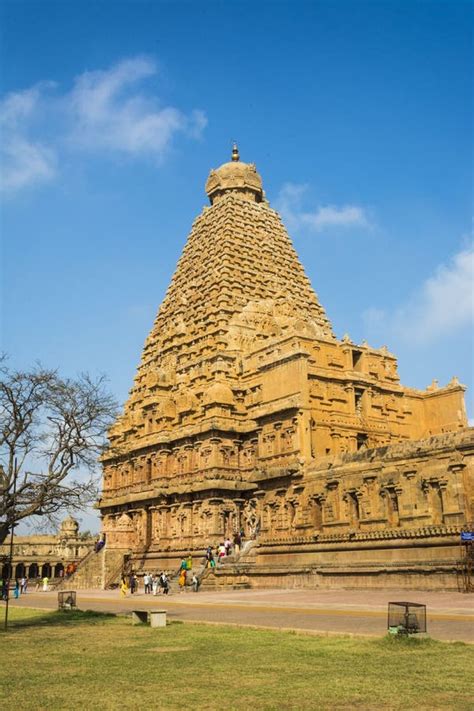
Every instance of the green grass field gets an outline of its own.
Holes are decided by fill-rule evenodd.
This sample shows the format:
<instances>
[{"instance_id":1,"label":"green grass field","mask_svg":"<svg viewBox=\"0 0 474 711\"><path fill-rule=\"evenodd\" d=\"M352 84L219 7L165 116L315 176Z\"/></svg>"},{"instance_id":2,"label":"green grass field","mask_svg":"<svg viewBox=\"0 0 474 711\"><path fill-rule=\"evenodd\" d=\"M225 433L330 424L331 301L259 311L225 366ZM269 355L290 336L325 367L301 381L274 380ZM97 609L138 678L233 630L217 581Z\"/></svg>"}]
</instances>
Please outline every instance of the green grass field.
<instances>
[{"instance_id":1,"label":"green grass field","mask_svg":"<svg viewBox=\"0 0 474 711\"><path fill-rule=\"evenodd\" d=\"M284 632L173 622L163 629L132 625L129 618L90 612L63 613L24 609L12 609L10 631L1 633L2 662L0 666L0 683L4 708L63 710L128 709L222 709L226 711L255 709L400 709L473 711L472 678L474 647L461 643L444 643L431 640L384 638L378 640L309 636Z\"/></svg>"}]
</instances>

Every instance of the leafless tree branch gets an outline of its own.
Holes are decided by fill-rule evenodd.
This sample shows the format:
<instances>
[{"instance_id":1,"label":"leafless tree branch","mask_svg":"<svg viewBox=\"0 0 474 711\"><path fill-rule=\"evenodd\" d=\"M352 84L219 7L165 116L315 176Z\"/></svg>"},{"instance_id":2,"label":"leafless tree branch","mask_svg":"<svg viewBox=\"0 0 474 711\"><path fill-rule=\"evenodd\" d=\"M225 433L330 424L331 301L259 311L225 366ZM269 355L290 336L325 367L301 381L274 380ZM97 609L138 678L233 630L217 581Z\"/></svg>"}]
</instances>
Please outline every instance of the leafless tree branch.
<instances>
[{"instance_id":1,"label":"leafless tree branch","mask_svg":"<svg viewBox=\"0 0 474 711\"><path fill-rule=\"evenodd\" d=\"M104 450L106 433L117 414L117 403L107 390L104 376L94 379L85 373L74 379L60 377L57 371L46 369L39 365L28 371L12 371L6 367L5 358L0 358L0 544L4 541L12 526L31 516L52 516L61 509L80 509L97 498L98 490L94 473L99 456ZM88 474L87 481L72 480L73 473ZM16 491L14 495L14 481L16 477Z\"/></svg>"}]
</instances>

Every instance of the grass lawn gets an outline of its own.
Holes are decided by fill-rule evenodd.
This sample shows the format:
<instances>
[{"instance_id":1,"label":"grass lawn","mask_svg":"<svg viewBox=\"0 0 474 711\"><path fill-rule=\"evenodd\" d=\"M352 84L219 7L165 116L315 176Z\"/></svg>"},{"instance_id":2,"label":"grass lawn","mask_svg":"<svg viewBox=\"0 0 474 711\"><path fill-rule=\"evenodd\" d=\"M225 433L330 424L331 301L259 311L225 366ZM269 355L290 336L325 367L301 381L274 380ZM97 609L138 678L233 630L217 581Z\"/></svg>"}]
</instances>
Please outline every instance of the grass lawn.
<instances>
[{"instance_id":1,"label":"grass lawn","mask_svg":"<svg viewBox=\"0 0 474 711\"><path fill-rule=\"evenodd\" d=\"M130 618L87 612L60 613L26 609L11 609L11 630L0 634L1 654L0 675L1 700L5 709L91 710L100 709L219 709L230 710L283 709L400 709L473 711L472 684L474 647L461 643L445 643L431 640L384 638L378 640L307 636L293 633L173 622L164 629L152 629L147 626L132 626Z\"/></svg>"}]
</instances>

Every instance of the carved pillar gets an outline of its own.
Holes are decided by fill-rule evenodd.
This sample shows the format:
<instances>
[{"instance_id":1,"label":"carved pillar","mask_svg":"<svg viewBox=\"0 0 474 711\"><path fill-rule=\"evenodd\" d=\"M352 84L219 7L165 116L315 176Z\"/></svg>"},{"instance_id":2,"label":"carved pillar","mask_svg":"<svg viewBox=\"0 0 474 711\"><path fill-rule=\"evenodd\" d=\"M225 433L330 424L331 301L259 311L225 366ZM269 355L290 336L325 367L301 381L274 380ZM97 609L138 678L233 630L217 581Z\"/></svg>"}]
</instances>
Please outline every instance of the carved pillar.
<instances>
[{"instance_id":1,"label":"carved pillar","mask_svg":"<svg viewBox=\"0 0 474 711\"><path fill-rule=\"evenodd\" d=\"M340 433L335 431L331 431L330 435L332 442L332 449L333 453L337 454L340 453L341 449L341 435Z\"/></svg>"},{"instance_id":2,"label":"carved pillar","mask_svg":"<svg viewBox=\"0 0 474 711\"><path fill-rule=\"evenodd\" d=\"M217 437L211 437L209 441L211 448L211 457L209 463L211 467L217 467L219 464L219 449L222 443L222 439Z\"/></svg>"},{"instance_id":3,"label":"carved pillar","mask_svg":"<svg viewBox=\"0 0 474 711\"><path fill-rule=\"evenodd\" d=\"M292 421L297 425L298 439L298 447L300 454L306 461L310 461L311 457L311 416L308 410L298 412L298 416Z\"/></svg>"},{"instance_id":4,"label":"carved pillar","mask_svg":"<svg viewBox=\"0 0 474 711\"><path fill-rule=\"evenodd\" d=\"M171 449L166 448L160 450L161 472L163 476L169 476L172 472L172 453Z\"/></svg>"}]
</instances>

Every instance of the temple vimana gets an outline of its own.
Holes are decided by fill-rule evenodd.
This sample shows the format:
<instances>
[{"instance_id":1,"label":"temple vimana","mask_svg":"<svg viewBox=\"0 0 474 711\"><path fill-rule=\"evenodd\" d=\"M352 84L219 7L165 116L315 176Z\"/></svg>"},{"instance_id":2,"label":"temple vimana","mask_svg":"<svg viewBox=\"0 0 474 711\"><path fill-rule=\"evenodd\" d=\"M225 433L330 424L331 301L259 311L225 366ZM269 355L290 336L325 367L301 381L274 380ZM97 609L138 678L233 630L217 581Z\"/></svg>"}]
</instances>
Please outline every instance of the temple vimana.
<instances>
[{"instance_id":1,"label":"temple vimana","mask_svg":"<svg viewBox=\"0 0 474 711\"><path fill-rule=\"evenodd\" d=\"M138 569L176 569L181 557L190 553L198 561L209 544L215 545L242 528L249 542L242 554L208 575L205 585L457 588L461 528L473 520L474 429L467 427L463 387L455 377L443 388L434 383L424 390L405 387L399 381L396 357L384 347L378 349L335 336L329 319L309 281L278 213L268 204L256 166L240 161L236 146L231 161L210 172L205 188L210 202L197 217L145 345L133 386L122 414L110 432L110 446L103 459L103 490L99 505L110 561L108 575L118 574L121 560L127 560Z\"/></svg>"}]
</instances>

